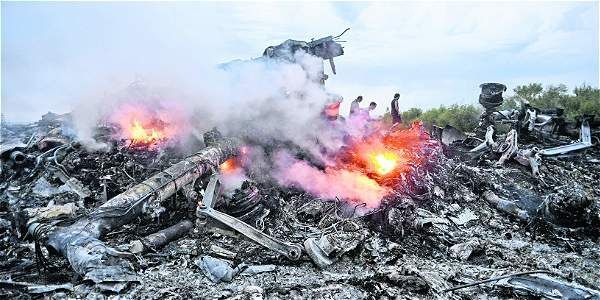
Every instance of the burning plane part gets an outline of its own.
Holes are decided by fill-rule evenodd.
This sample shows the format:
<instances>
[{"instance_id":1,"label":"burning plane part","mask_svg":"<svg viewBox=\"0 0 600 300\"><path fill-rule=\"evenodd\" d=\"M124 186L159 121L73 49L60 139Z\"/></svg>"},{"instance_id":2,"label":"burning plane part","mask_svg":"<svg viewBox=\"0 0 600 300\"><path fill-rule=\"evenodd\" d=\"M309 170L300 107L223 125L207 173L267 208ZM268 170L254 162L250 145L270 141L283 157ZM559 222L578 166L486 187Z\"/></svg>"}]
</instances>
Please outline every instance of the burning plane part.
<instances>
[{"instance_id":1,"label":"burning plane part","mask_svg":"<svg viewBox=\"0 0 600 300\"><path fill-rule=\"evenodd\" d=\"M411 128L388 132L383 129L371 133L367 136L353 138L346 136L349 142L333 154L333 163L322 170L310 165L308 162L295 159L288 155L280 154L277 160L279 171L277 178L281 184L297 186L318 196L327 199L333 199L338 198L349 201L355 205L363 205L370 209L379 207L383 199L397 191L397 186L404 186L404 190L410 190L414 183L409 181L418 169L433 167L425 162L432 161L434 156L439 154L440 147L437 141L430 139L428 133L423 128L422 124L418 122L413 124Z\"/></svg>"}]
</instances>

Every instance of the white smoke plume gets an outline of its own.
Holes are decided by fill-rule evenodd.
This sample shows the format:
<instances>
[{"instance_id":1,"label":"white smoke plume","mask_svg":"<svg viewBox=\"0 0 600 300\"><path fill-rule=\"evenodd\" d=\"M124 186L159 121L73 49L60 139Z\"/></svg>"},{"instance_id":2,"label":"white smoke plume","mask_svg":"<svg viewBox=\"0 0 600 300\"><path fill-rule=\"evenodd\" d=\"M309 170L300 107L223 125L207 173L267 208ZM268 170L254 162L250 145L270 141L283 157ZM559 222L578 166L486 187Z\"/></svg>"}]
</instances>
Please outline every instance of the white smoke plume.
<instances>
[{"instance_id":1,"label":"white smoke plume","mask_svg":"<svg viewBox=\"0 0 600 300\"><path fill-rule=\"evenodd\" d=\"M103 122L116 123L125 128L130 119L123 117L132 116L143 123L147 116L175 129L169 135L179 141L191 136L200 138L202 133L214 127L218 128L225 136L243 137L249 144L241 164L249 174L242 173L238 168L232 172L223 172L221 178L226 188L232 189L240 186L243 180L249 177L260 180L273 180L282 185L298 187L318 197L346 199L355 204L365 203L368 208L376 207L389 190L359 171L336 168L334 161L330 162L327 157L341 148L344 135L358 136L365 127L366 120L350 120L345 123L326 120L323 114L325 107L340 98L326 90L320 82L323 70L323 59L301 52L296 52L293 63L283 60L256 59L247 61L237 61L218 67L204 69L201 76L190 78L173 86L155 84L146 80L131 84L119 91L105 94L93 101L89 101L74 111L74 119L80 138L89 148L98 149L98 143L93 140L94 127Z\"/></svg>"},{"instance_id":2,"label":"white smoke plume","mask_svg":"<svg viewBox=\"0 0 600 300\"><path fill-rule=\"evenodd\" d=\"M129 120L124 117L134 115L136 120L144 122L146 118L153 118L175 129L168 133L169 137L181 140L191 136L201 139L201 133L216 126L224 135L240 136L262 145L270 145L289 141L325 165L327 162L323 152L341 147L341 138L338 132L330 130L322 116L322 112L326 104L339 97L330 93L319 83L323 70L323 59L301 52L296 52L294 64L284 60L271 60L257 59L245 61L235 61L226 65L204 68L200 75L171 85L153 79L142 79L118 88L114 91L104 91L100 97L87 98L73 112L74 125L81 141L91 150L106 149L105 145L94 140L94 132L99 124L111 123L126 127ZM272 164L264 155L262 149L254 147L252 163L247 167L262 175L270 175Z\"/></svg>"},{"instance_id":3,"label":"white smoke plume","mask_svg":"<svg viewBox=\"0 0 600 300\"><path fill-rule=\"evenodd\" d=\"M260 141L265 141L270 139L289 140L311 151L316 145L317 135L323 134L319 117L324 106L332 97L318 82L322 66L322 59L303 53L296 53L297 64L273 60L267 61L262 59L229 63L225 68L206 68L198 78L194 78L198 83L179 86L166 86L162 84L156 84L150 80L143 80L114 91L103 92L102 97L88 98L73 111L75 125L80 139L91 145L94 130L98 124L107 121L118 122L119 116L123 114L123 110L135 110L135 105L139 104L141 110L150 109L166 123L177 122L179 127L185 127L185 131L202 132L215 126L225 134L234 135L246 135ZM188 82L195 81L188 78Z\"/></svg>"}]
</instances>

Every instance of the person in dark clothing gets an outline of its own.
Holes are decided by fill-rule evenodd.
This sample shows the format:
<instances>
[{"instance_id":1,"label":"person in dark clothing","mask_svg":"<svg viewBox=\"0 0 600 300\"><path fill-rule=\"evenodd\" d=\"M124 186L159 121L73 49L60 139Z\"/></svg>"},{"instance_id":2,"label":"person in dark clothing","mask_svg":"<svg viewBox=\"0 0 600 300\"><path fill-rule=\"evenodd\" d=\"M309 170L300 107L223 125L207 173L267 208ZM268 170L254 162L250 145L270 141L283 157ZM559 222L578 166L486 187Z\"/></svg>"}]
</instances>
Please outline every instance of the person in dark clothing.
<instances>
[{"instance_id":1,"label":"person in dark clothing","mask_svg":"<svg viewBox=\"0 0 600 300\"><path fill-rule=\"evenodd\" d=\"M397 124L402 122L402 118L399 109L398 100L399 102L400 94L398 93L397 92L394 96L393 100L391 102L391 114L393 122L393 124Z\"/></svg>"}]
</instances>

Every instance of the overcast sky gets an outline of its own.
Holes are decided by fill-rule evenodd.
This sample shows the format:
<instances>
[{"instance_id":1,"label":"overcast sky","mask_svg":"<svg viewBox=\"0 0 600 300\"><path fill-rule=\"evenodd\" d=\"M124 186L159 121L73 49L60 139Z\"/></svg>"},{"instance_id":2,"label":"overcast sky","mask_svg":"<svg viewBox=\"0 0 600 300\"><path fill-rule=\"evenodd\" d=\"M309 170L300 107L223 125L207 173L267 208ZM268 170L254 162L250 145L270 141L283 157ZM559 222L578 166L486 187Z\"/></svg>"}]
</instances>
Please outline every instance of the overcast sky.
<instances>
[{"instance_id":1,"label":"overcast sky","mask_svg":"<svg viewBox=\"0 0 600 300\"><path fill-rule=\"evenodd\" d=\"M599 78L598 43L598 2L486 2L314 3L107 3L11 3L2 1L2 116L8 120L33 121L47 111L66 112L89 95L148 76L158 76L175 85L179 78L202 81L201 66L260 56L267 46L278 44L287 39L307 40L341 33L346 27L352 29L344 35L345 55L336 59L338 75L331 75L326 86L346 99L342 110L346 111L350 101L361 93L367 101L379 102L378 112L382 113L396 91L401 93L401 109L476 102L480 83L492 81L505 83L511 91L518 84L540 82L545 85L563 83L572 88L584 83L597 87ZM331 73L327 63L324 70Z\"/></svg>"}]
</instances>

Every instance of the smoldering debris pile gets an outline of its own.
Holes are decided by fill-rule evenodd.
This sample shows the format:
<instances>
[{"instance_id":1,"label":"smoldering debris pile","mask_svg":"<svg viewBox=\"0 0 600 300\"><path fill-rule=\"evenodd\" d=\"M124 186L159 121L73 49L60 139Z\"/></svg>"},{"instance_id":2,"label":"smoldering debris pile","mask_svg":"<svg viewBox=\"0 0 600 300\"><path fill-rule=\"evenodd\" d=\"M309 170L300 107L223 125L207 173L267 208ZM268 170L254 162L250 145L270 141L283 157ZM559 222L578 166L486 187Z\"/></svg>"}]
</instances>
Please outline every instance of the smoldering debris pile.
<instances>
[{"instance_id":1,"label":"smoldering debris pile","mask_svg":"<svg viewBox=\"0 0 600 300\"><path fill-rule=\"evenodd\" d=\"M5 297L51 296L57 298L121 295L147 298L182 297L217 298L261 297L266 298L297 298L442 297L457 298L484 294L505 297L598 298L600 251L598 246L600 153L596 145L565 154L540 158L536 173L513 158L518 154L509 147L486 145L489 150L468 151L479 139L448 128L441 130L444 151L435 157L435 168L419 170L420 187L397 192L377 208L363 213L341 199L320 199L298 189L248 179L239 188L222 194L218 174L226 171L221 164L239 153L240 142L224 138L216 131L206 132L204 149L189 157L167 147L158 149L133 147L125 141L113 141L110 152L87 151L67 134L68 116L47 115L35 124L2 126L1 242L2 269L1 294ZM530 138L526 146L515 140L511 146L545 148L545 143ZM506 157L503 165L498 164L498 157ZM99 127L99 135L108 129ZM499 153L494 148L507 149Z\"/></svg>"},{"instance_id":2,"label":"smoldering debris pile","mask_svg":"<svg viewBox=\"0 0 600 300\"><path fill-rule=\"evenodd\" d=\"M418 122L407 128L378 121L362 112L345 120L339 117L339 99L315 106L301 87L293 93L275 91L282 101L298 100L297 107L311 107L315 116L307 131L274 128L269 124L251 125L259 119L243 120L244 129L223 134L215 128L187 143L190 152L169 141L169 136L179 136L187 122L166 123L149 107L116 112L117 123L97 122L84 140L74 132L70 115L45 114L39 122L26 125L2 124L0 158L0 297L103 298L118 295L128 298L310 299L333 298L480 298L484 296L504 298L599 299L600 164L599 127L593 116L583 116L574 122L565 121L560 110L541 110L523 102L520 109L501 111L503 84L483 83L480 103L487 108L475 133L463 133L449 126L428 131ZM337 36L306 42L290 40L266 49L261 60L282 60L286 64L297 64L300 51L333 64L333 58L343 54ZM302 68L294 68L319 95L327 95L321 86L327 77L318 63L312 75ZM278 138L260 136L251 131L273 134Z\"/></svg>"}]
</instances>

